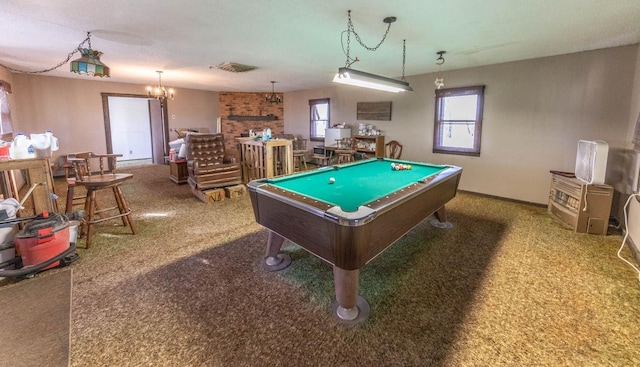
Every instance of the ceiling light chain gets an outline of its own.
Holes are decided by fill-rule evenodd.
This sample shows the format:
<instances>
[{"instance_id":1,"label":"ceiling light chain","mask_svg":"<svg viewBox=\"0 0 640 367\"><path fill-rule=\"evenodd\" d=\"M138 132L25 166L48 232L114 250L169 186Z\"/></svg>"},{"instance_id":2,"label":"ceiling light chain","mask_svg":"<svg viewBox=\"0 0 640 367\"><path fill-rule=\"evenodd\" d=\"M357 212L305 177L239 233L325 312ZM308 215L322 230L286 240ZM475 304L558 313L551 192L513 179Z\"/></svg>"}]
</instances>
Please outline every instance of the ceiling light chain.
<instances>
[{"instance_id":1,"label":"ceiling light chain","mask_svg":"<svg viewBox=\"0 0 640 367\"><path fill-rule=\"evenodd\" d=\"M348 14L348 31L352 32L360 45L369 51L376 51L384 42L390 30L391 23L395 22L396 18L394 17L388 17L383 20L388 25L384 35L379 43L374 47L370 47L364 44L361 39L357 32L356 32L351 19L351 12L349 9Z\"/></svg>"},{"instance_id":2,"label":"ceiling light chain","mask_svg":"<svg viewBox=\"0 0 640 367\"><path fill-rule=\"evenodd\" d=\"M272 85L272 92L269 96L269 94L266 95L265 100L267 103L274 104L280 104L282 101L282 99L275 93L274 86L276 82L275 81L271 81Z\"/></svg>"},{"instance_id":3,"label":"ceiling light chain","mask_svg":"<svg viewBox=\"0 0 640 367\"><path fill-rule=\"evenodd\" d=\"M359 60L356 56L355 60L350 57L350 34L353 33L356 39L360 45L364 48L369 51L376 51L384 42L390 30L391 24L396 21L396 17L387 17L383 19L383 22L387 23L387 28L381 40L376 46L372 47L366 45L361 39L359 35L355 30L351 17L351 10L348 10L348 21L347 30L342 32L347 32L347 37L346 58L345 67L350 67L351 65Z\"/></svg>"},{"instance_id":4,"label":"ceiling light chain","mask_svg":"<svg viewBox=\"0 0 640 367\"><path fill-rule=\"evenodd\" d=\"M436 59L436 64L439 66L438 75L434 82L436 87L436 89L441 89L444 85L444 79L441 74L441 66L444 64L445 60L443 56L446 52L447 51L439 51L436 53L440 56Z\"/></svg>"},{"instance_id":5,"label":"ceiling light chain","mask_svg":"<svg viewBox=\"0 0 640 367\"><path fill-rule=\"evenodd\" d=\"M406 39L404 39L403 42L403 52L402 71L402 76L401 80L406 81L405 78L405 70L406 52Z\"/></svg>"},{"instance_id":6,"label":"ceiling light chain","mask_svg":"<svg viewBox=\"0 0 640 367\"><path fill-rule=\"evenodd\" d=\"M89 49L91 49L91 43L90 39L91 35L91 32L87 32L87 36L78 46L75 50L68 54L66 59L55 66L51 68L42 70L34 71L29 71L18 69L12 68L5 65L1 64L0 65L6 69L11 72L17 73L30 74L37 74L49 72L54 70L69 62L73 55L80 51L83 47L83 45L87 44Z\"/></svg>"}]
</instances>

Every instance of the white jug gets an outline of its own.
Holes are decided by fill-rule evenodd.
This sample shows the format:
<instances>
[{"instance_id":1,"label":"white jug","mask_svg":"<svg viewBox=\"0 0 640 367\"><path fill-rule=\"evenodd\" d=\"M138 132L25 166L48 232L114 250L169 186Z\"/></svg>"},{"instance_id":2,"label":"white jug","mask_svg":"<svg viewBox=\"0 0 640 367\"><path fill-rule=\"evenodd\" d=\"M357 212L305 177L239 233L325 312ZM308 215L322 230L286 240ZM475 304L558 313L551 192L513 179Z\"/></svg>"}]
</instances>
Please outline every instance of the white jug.
<instances>
[{"instance_id":1,"label":"white jug","mask_svg":"<svg viewBox=\"0 0 640 367\"><path fill-rule=\"evenodd\" d=\"M17 133L11 145L10 150L10 157L13 159L18 159L35 158L35 150L32 144L30 139L23 133Z\"/></svg>"},{"instance_id":2,"label":"white jug","mask_svg":"<svg viewBox=\"0 0 640 367\"><path fill-rule=\"evenodd\" d=\"M31 142L33 146L37 149L49 149L49 147L51 151L57 151L59 148L58 144L58 140L53 134L51 130L46 130L44 134L30 134Z\"/></svg>"},{"instance_id":3,"label":"white jug","mask_svg":"<svg viewBox=\"0 0 640 367\"><path fill-rule=\"evenodd\" d=\"M48 136L48 138L51 148L52 151L56 151L59 149L58 140L53 134L51 130L46 130L44 134Z\"/></svg>"}]
</instances>

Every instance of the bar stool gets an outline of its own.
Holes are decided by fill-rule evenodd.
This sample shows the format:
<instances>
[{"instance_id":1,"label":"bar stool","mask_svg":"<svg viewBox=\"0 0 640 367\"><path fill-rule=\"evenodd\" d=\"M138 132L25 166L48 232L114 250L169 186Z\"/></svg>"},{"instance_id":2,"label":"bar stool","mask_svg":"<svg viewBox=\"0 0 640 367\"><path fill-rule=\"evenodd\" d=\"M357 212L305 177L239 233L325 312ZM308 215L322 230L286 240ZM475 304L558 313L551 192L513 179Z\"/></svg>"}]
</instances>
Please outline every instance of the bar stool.
<instances>
[{"instance_id":1,"label":"bar stool","mask_svg":"<svg viewBox=\"0 0 640 367\"><path fill-rule=\"evenodd\" d=\"M305 159L307 152L306 147L307 139L294 139L293 146L294 172L295 170L299 171L302 170L302 165L304 165L305 170L308 170L307 164Z\"/></svg>"},{"instance_id":2,"label":"bar stool","mask_svg":"<svg viewBox=\"0 0 640 367\"><path fill-rule=\"evenodd\" d=\"M120 186L123 182L133 178L133 174L116 173L116 158L123 156L120 154L95 154L90 152L71 154L66 159L72 164L75 175L71 189L67 190L73 199L73 188L76 186L84 186L86 189L86 194L84 206L87 216L81 226L79 233L79 237L84 235L86 226L86 249L90 248L95 224L112 219L121 218L122 222L124 226L129 226L134 236L136 233L130 209L125 199ZM98 192L111 189L116 203L115 207L101 208L97 204L98 196ZM100 168L98 172L92 173L90 162L93 158L98 159ZM107 165L111 167L105 170L104 163L104 159L110 160ZM69 198L67 198L67 206L66 211L70 211ZM106 214L118 209L118 213L107 215Z\"/></svg>"},{"instance_id":3,"label":"bar stool","mask_svg":"<svg viewBox=\"0 0 640 367\"><path fill-rule=\"evenodd\" d=\"M318 153L314 154L313 158L318 166L326 166L330 164L333 158L333 150L325 149L325 150L322 154Z\"/></svg>"},{"instance_id":4,"label":"bar stool","mask_svg":"<svg viewBox=\"0 0 640 367\"><path fill-rule=\"evenodd\" d=\"M339 149L335 150L338 157L338 164L351 162L354 161L354 154L358 152L355 147L355 139L349 138L345 138L343 139L339 139L338 144Z\"/></svg>"}]
</instances>

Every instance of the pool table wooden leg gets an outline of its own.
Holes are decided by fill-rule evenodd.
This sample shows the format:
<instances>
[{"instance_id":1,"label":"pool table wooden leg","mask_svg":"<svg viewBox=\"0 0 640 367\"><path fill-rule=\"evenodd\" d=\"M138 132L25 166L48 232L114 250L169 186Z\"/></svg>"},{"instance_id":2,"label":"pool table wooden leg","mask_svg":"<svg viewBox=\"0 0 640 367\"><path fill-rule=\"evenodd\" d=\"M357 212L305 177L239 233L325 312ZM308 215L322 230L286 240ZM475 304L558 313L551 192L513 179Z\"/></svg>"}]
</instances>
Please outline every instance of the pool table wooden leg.
<instances>
[{"instance_id":1,"label":"pool table wooden leg","mask_svg":"<svg viewBox=\"0 0 640 367\"><path fill-rule=\"evenodd\" d=\"M435 212L433 214L436 219L431 220L430 224L435 227L442 229L450 229L454 226L453 225L452 223L447 221L446 211L445 210L445 206L442 206Z\"/></svg>"},{"instance_id":2,"label":"pool table wooden leg","mask_svg":"<svg viewBox=\"0 0 640 367\"><path fill-rule=\"evenodd\" d=\"M281 270L289 266L291 262L291 259L289 255L284 253L280 253L280 250L285 238L274 232L269 230L269 233L266 251L265 260L263 264L264 269L270 271L276 271Z\"/></svg>"},{"instance_id":3,"label":"pool table wooden leg","mask_svg":"<svg viewBox=\"0 0 640 367\"><path fill-rule=\"evenodd\" d=\"M359 269L353 270L346 270L333 266L334 279L334 283L336 298L336 302L333 307L335 316L342 322L357 323L364 321L368 316L370 312L370 307L366 300L358 295Z\"/></svg>"},{"instance_id":4,"label":"pool table wooden leg","mask_svg":"<svg viewBox=\"0 0 640 367\"><path fill-rule=\"evenodd\" d=\"M434 214L435 218L442 223L443 223L447 222L447 218L445 208L445 206L441 206Z\"/></svg>"}]
</instances>

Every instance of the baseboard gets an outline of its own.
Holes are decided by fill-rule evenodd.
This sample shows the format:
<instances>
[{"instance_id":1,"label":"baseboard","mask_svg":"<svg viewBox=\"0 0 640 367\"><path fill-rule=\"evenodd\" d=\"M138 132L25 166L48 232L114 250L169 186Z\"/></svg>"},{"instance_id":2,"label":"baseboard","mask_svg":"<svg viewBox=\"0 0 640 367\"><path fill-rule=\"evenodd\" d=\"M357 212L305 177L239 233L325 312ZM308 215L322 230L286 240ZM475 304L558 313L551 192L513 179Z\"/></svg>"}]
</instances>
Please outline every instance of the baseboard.
<instances>
[{"instance_id":1,"label":"baseboard","mask_svg":"<svg viewBox=\"0 0 640 367\"><path fill-rule=\"evenodd\" d=\"M462 192L468 194L484 197L501 200L506 201L522 204L532 205L535 206L545 208L547 207L547 204L543 204L510 198L503 197L489 194L479 193L471 191L457 189L458 192Z\"/></svg>"},{"instance_id":2,"label":"baseboard","mask_svg":"<svg viewBox=\"0 0 640 367\"><path fill-rule=\"evenodd\" d=\"M637 244L634 243L633 239L629 236L627 239L627 243L635 260L637 265L640 266L640 250Z\"/></svg>"}]
</instances>

